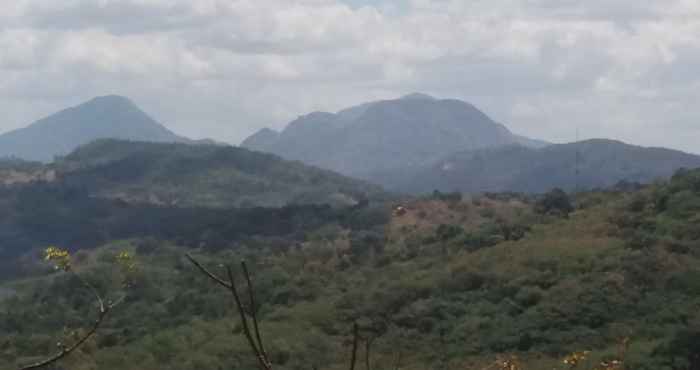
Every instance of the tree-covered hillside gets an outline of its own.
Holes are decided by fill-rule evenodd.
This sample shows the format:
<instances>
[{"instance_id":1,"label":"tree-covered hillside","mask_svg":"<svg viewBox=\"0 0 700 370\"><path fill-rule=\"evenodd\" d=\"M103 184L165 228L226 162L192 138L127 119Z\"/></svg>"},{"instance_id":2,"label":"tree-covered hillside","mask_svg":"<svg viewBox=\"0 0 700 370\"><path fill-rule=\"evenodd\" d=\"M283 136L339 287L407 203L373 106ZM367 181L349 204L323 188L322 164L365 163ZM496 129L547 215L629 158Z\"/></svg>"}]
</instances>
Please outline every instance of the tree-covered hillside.
<instances>
[{"instance_id":1,"label":"tree-covered hillside","mask_svg":"<svg viewBox=\"0 0 700 370\"><path fill-rule=\"evenodd\" d=\"M93 197L84 189L48 183L39 183L20 187L0 188L0 207L3 211L0 215L0 278L27 273L14 259L50 244L56 244L74 250L92 248L116 239L136 237L152 237L174 241L179 244L214 249L231 248L243 241L256 237L276 237L291 243L298 241L308 231L329 222L354 222L353 210L371 207L367 205L347 208L334 208L328 205L292 205L280 208L232 208L168 207L146 204L135 204Z\"/></svg>"},{"instance_id":2,"label":"tree-covered hillside","mask_svg":"<svg viewBox=\"0 0 700 370\"><path fill-rule=\"evenodd\" d=\"M635 146L612 140L595 139L572 143L551 145L543 148L528 148L521 146L511 146L473 151L465 151L451 154L428 166L403 171L378 173L375 180L389 189L413 193L423 193L435 190L448 191L459 191L471 193L508 191L529 192L544 192L556 187L571 191L610 187L620 181L646 183L668 178L679 168L700 168L700 156L669 149Z\"/></svg>"},{"instance_id":3,"label":"tree-covered hillside","mask_svg":"<svg viewBox=\"0 0 700 370\"><path fill-rule=\"evenodd\" d=\"M188 251L215 273L226 276L220 265L247 260L260 307L258 314L267 351L275 369L347 369L352 343L352 323L359 323L361 343L358 356L364 369L366 347L372 350L368 362L374 369L480 369L513 364L509 369L613 369L658 370L697 369L700 350L700 297L700 236L695 225L700 217L700 171L681 171L669 181L634 191L601 191L582 193L571 199L559 190L537 198L516 194L494 194L462 200L457 194L436 193L428 199L403 202L392 209L356 207L340 218L320 217L327 221L313 224L293 238L248 238L215 251L171 236L160 238L129 238L111 242L98 249L74 253L75 270L107 295L113 291L109 270L118 251L129 250L137 256L138 270L125 302L110 315L100 332L62 365L71 369L123 369L128 358L128 369L202 369L255 368L255 361L242 333L242 326L228 292L208 280L183 256ZM1 287L6 293L0 306L0 368L11 368L52 353L57 340L71 341L71 330L87 326L94 308L88 294L71 275L51 273L36 260L25 260L37 271L31 279L5 282ZM576 351L582 359L564 364L561 360Z\"/></svg>"},{"instance_id":4,"label":"tree-covered hillside","mask_svg":"<svg viewBox=\"0 0 700 370\"><path fill-rule=\"evenodd\" d=\"M87 189L91 195L106 198L119 199L132 203L148 203L173 206L236 207L269 206L279 207L290 204L317 204L352 205L364 200L383 196L383 191L379 187L296 162L285 161L276 156L229 146L205 145L166 144L112 140L99 140L81 147L54 165L62 184Z\"/></svg>"}]
</instances>

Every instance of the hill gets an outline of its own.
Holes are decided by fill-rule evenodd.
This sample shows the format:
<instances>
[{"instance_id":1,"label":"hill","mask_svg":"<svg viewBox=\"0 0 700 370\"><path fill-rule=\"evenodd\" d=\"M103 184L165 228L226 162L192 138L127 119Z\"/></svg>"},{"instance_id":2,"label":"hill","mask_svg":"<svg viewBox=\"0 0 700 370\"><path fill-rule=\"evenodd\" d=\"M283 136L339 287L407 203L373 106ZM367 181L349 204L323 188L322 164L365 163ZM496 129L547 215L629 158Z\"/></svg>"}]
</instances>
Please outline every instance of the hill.
<instances>
[{"instance_id":1,"label":"hill","mask_svg":"<svg viewBox=\"0 0 700 370\"><path fill-rule=\"evenodd\" d=\"M114 261L120 250L135 253L138 266L124 303L115 309L93 340L61 365L73 369L121 369L126 357L132 370L160 368L176 370L256 367L228 291L210 282L182 257L189 251L214 273L225 274L221 264L247 260L253 278L263 339L274 369L344 369L349 366L352 322L358 323L361 335L358 356L372 368L521 369L695 369L700 351L699 277L700 255L696 223L700 215L700 171L680 171L667 182L659 183L632 192L600 191L581 193L573 200L576 209L569 214L544 213L539 206L545 198L501 194L465 199L442 197L402 202L402 212L377 211L384 215L355 214L355 224L327 215L290 239L247 239L218 251L176 241L175 235L161 240L136 238L114 241L94 251L74 252L75 272L97 286L103 294L116 298L122 293ZM56 341L72 340L74 329L91 325L95 309L90 294L73 275L51 273L50 266L28 258L23 264L35 266L34 279L6 282L0 288L11 296L0 301L0 368L15 368L52 352ZM576 354L576 363L561 363Z\"/></svg>"},{"instance_id":2,"label":"hill","mask_svg":"<svg viewBox=\"0 0 700 370\"><path fill-rule=\"evenodd\" d=\"M173 133L150 117L127 98L119 96L105 96L95 98L85 103L64 110L37 121L24 128L19 129L0 135L0 157L7 156L14 156L27 160L47 162L58 156L67 154L79 146L100 138L111 138L157 142L185 142L189 140Z\"/></svg>"},{"instance_id":3,"label":"hill","mask_svg":"<svg viewBox=\"0 0 700 370\"><path fill-rule=\"evenodd\" d=\"M655 180L667 178L680 168L700 168L700 156L662 148L650 148L625 144L619 141L596 139L573 143L552 145L542 148L529 148L521 146L513 146L455 153L419 170L388 173L374 180L390 189L415 193L429 192L434 190L449 191L456 190L469 193L510 191L540 193L556 187L568 190L610 187L620 181L649 183Z\"/></svg>"},{"instance_id":4,"label":"hill","mask_svg":"<svg viewBox=\"0 0 700 370\"><path fill-rule=\"evenodd\" d=\"M285 161L274 155L228 146L133 142L108 139L103 139L80 147L53 166L62 185L86 189L92 196L122 200L132 203L146 203L187 207L250 207L255 206L278 207L290 204L316 204L353 205L363 200L384 194L379 187L297 162Z\"/></svg>"},{"instance_id":5,"label":"hill","mask_svg":"<svg viewBox=\"0 0 700 370\"><path fill-rule=\"evenodd\" d=\"M378 174L391 170L411 169L427 165L447 155L458 151L500 146L517 143L541 147L544 143L514 135L504 126L495 122L475 107L465 102L451 99L438 99L422 94L412 94L399 99L370 102L343 110L337 113L316 112L300 117L292 122L280 133L264 128L240 144L247 148L274 153L288 159L294 159L356 177L371 180Z\"/></svg>"}]
</instances>

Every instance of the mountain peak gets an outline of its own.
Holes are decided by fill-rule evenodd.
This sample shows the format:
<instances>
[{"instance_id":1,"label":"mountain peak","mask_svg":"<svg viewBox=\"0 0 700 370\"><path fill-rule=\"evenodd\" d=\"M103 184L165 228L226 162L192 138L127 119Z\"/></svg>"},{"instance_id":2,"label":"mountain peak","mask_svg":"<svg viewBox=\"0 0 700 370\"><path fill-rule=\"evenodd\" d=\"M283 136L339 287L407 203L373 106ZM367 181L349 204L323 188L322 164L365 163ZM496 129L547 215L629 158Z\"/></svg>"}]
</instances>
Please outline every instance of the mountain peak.
<instances>
[{"instance_id":1,"label":"mountain peak","mask_svg":"<svg viewBox=\"0 0 700 370\"><path fill-rule=\"evenodd\" d=\"M437 100L436 98L427 94L415 92L407 95L402 96L399 100Z\"/></svg>"},{"instance_id":2,"label":"mountain peak","mask_svg":"<svg viewBox=\"0 0 700 370\"><path fill-rule=\"evenodd\" d=\"M342 110L335 114L315 112L290 122L279 136L272 134L258 134L243 142L242 146L255 150L267 151L283 157L339 172L343 174L378 182L382 181L381 175L389 170L409 169L429 164L457 151L514 144L533 145L531 141L513 134L504 126L498 124L471 104L454 99L438 99L423 93L413 93L397 99L391 99L369 102Z\"/></svg>"},{"instance_id":3,"label":"mountain peak","mask_svg":"<svg viewBox=\"0 0 700 370\"><path fill-rule=\"evenodd\" d=\"M259 150L263 150L274 144L274 142L280 137L280 133L276 131L269 128L262 128L249 137L244 140L240 145L241 147L248 148L255 148Z\"/></svg>"},{"instance_id":4,"label":"mountain peak","mask_svg":"<svg viewBox=\"0 0 700 370\"><path fill-rule=\"evenodd\" d=\"M127 97L121 95L111 94L107 94L109 95L97 96L95 97L90 100L89 101L89 102L96 101L105 101L109 102L110 101L114 101L131 102L131 100Z\"/></svg>"},{"instance_id":5,"label":"mountain peak","mask_svg":"<svg viewBox=\"0 0 700 370\"><path fill-rule=\"evenodd\" d=\"M145 113L128 98L116 95L107 95L94 98L81 104L61 111L39 120L24 128L16 130L0 135L0 156L13 156L36 161L49 161L57 155L65 155L78 147L97 139L109 138L141 141L162 142L187 142L188 140L173 133Z\"/></svg>"},{"instance_id":6,"label":"mountain peak","mask_svg":"<svg viewBox=\"0 0 700 370\"><path fill-rule=\"evenodd\" d=\"M124 96L118 95L107 95L95 97L88 101L80 105L96 105L119 106L135 106L134 102L130 99Z\"/></svg>"}]
</instances>

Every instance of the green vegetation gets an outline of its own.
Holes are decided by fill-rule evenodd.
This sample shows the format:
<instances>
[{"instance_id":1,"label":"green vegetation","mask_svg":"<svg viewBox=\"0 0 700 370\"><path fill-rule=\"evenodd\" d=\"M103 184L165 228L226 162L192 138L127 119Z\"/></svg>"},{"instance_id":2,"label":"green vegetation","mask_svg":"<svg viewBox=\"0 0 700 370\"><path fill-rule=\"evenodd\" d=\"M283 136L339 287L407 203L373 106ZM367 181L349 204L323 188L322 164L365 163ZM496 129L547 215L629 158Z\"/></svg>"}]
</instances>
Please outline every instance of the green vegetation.
<instances>
[{"instance_id":1,"label":"green vegetation","mask_svg":"<svg viewBox=\"0 0 700 370\"><path fill-rule=\"evenodd\" d=\"M526 369L574 368L561 362L565 356L582 350L577 368L588 369L617 358L621 340L628 338L624 369L661 370L694 369L698 366L700 327L700 238L696 225L700 217L700 171L681 171L668 181L634 191L602 191L583 193L570 200L574 208L570 213L540 211L543 203L566 206L558 192L535 200L519 194L496 194L472 199L440 198L407 201L400 212L390 212L390 207L368 206L334 210L322 207L300 208L291 213L305 220L287 229L294 232L270 234L255 228L245 228L244 237L234 238L224 232L217 241L202 245L179 234L188 232L186 223L176 223L168 232L129 237L127 233L99 248L76 252L76 269L102 292L108 292L111 280L104 275L117 252L125 249L138 255L140 270L123 305L114 310L99 333L63 364L69 369L125 369L124 358L129 358L128 369L201 369L256 368L230 295L207 280L183 257L188 251L210 269L225 277L221 265L247 260L260 305L259 316L270 359L275 369L345 369L349 361L352 323L358 322L362 338L372 338L371 368L394 368L398 360L402 369L446 368L484 368L498 359L515 359ZM92 308L90 296L70 274L47 274L46 267L25 257L31 277L4 282L1 288L17 292L0 299L0 368L10 368L53 352L57 340L83 325ZM213 214L207 223L230 214ZM261 224L271 215L260 210ZM182 215L194 223L199 216Z\"/></svg>"},{"instance_id":2,"label":"green vegetation","mask_svg":"<svg viewBox=\"0 0 700 370\"><path fill-rule=\"evenodd\" d=\"M211 145L161 144L112 140L100 140L79 148L55 165L62 184L87 189L91 195L106 198L120 199L132 203L147 203L183 207L252 207L256 206L279 207L291 204L330 204L338 206L352 205L367 198L378 199L386 196L379 187L323 170L284 160L274 155L259 153L236 147Z\"/></svg>"},{"instance_id":3,"label":"green vegetation","mask_svg":"<svg viewBox=\"0 0 700 370\"><path fill-rule=\"evenodd\" d=\"M303 241L305 234L329 223L336 223L350 230L367 226L363 224L381 222L383 217L374 210L375 206L363 205L347 208L335 208L325 205L295 205L279 208L250 208L238 209L167 207L133 204L91 197L87 191L58 184L37 183L20 187L0 188L0 239L0 278L26 274L29 268L15 262L15 258L31 250L54 244L75 250L95 247L116 239L139 237L150 237L172 241L180 245L199 247L206 250L231 249L242 243L263 243L292 244Z\"/></svg>"},{"instance_id":4,"label":"green vegetation","mask_svg":"<svg viewBox=\"0 0 700 370\"><path fill-rule=\"evenodd\" d=\"M587 190L612 187L616 185L639 183L648 184L658 179L669 178L678 168L700 168L700 156L663 148L650 148L631 145L612 140L595 139L571 143L551 145L540 148L529 148L515 145L450 153L427 165L398 170L393 173L386 171L382 173L379 183L391 190L420 193L438 190L449 191L457 190L468 193L503 191L515 191L533 193L544 193L556 187L569 191Z\"/></svg>"}]
</instances>

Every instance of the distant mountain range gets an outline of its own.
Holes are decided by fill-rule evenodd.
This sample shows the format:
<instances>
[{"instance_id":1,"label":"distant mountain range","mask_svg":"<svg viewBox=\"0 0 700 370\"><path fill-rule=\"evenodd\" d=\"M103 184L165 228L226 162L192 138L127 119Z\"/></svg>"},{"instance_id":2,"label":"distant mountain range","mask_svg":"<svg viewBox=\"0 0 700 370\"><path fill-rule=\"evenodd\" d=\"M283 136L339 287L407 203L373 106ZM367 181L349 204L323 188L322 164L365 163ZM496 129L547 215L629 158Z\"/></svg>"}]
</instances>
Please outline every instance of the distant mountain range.
<instances>
[{"instance_id":1,"label":"distant mountain range","mask_svg":"<svg viewBox=\"0 0 700 370\"><path fill-rule=\"evenodd\" d=\"M422 193L434 190L471 192L506 191L542 192L558 186L569 190L610 186L622 180L644 183L668 176L681 167L700 167L700 157L669 149L637 147L613 140L592 140L568 144L551 145L545 142L516 135L468 103L451 99L438 99L422 94L411 94L398 99L365 103L336 113L314 112L291 122L281 133L264 128L241 143L244 147L274 153L289 159L294 159L380 184L389 190L413 193Z\"/></svg>"},{"instance_id":2,"label":"distant mountain range","mask_svg":"<svg viewBox=\"0 0 700 370\"><path fill-rule=\"evenodd\" d=\"M35 122L24 128L19 129L0 135L0 157L16 157L28 160L47 162L52 160L55 156L68 154L79 146L101 138L110 138L158 142L190 142L191 140L177 135L150 117L140 109L130 100L124 97L111 95L95 98L78 106L66 109Z\"/></svg>"},{"instance_id":3,"label":"distant mountain range","mask_svg":"<svg viewBox=\"0 0 700 370\"><path fill-rule=\"evenodd\" d=\"M364 182L376 183L391 191L422 193L433 191L493 192L500 191L544 192L556 186L569 190L610 186L622 180L644 183L668 176L681 167L700 168L700 156L662 148L646 148L609 140L590 140L576 143L552 145L546 142L516 135L469 103L452 99L439 99L423 94L411 94L398 99L369 102L333 113L315 112L299 117L280 132L265 128L246 139L241 148L207 145L150 145L146 143L212 144L214 141L195 141L176 135L150 117L127 98L116 96L99 97L40 120L25 128L0 135L0 157L16 158L0 164L0 185L57 177L88 186L95 194L138 202L214 206L264 205L275 206L292 203L317 203L352 204L368 194L379 194L379 189ZM59 173L48 173L15 159L50 162L55 156L66 156L51 167ZM269 152L276 156L252 152Z\"/></svg>"},{"instance_id":4,"label":"distant mountain range","mask_svg":"<svg viewBox=\"0 0 700 370\"><path fill-rule=\"evenodd\" d=\"M657 179L667 178L680 168L700 168L700 156L663 148L650 148L631 145L612 140L595 139L572 143L551 145L543 148L529 148L516 145L482 150L457 152L421 169L384 174L380 181L388 188L413 193L421 193L435 190L446 191L458 191L470 193L510 191L538 193L557 187L567 190L586 189L610 187L621 181L649 183Z\"/></svg>"},{"instance_id":5,"label":"distant mountain range","mask_svg":"<svg viewBox=\"0 0 700 370\"><path fill-rule=\"evenodd\" d=\"M316 112L300 117L292 122L281 132L263 128L240 144L246 148L274 153L288 159L298 160L362 179L373 180L387 171L421 168L457 151L470 150L516 144L532 147L542 147L548 143L512 134L504 125L497 123L473 106L465 102L452 99L438 99L422 94L411 94L398 99L370 102L346 109L336 113Z\"/></svg>"}]
</instances>

